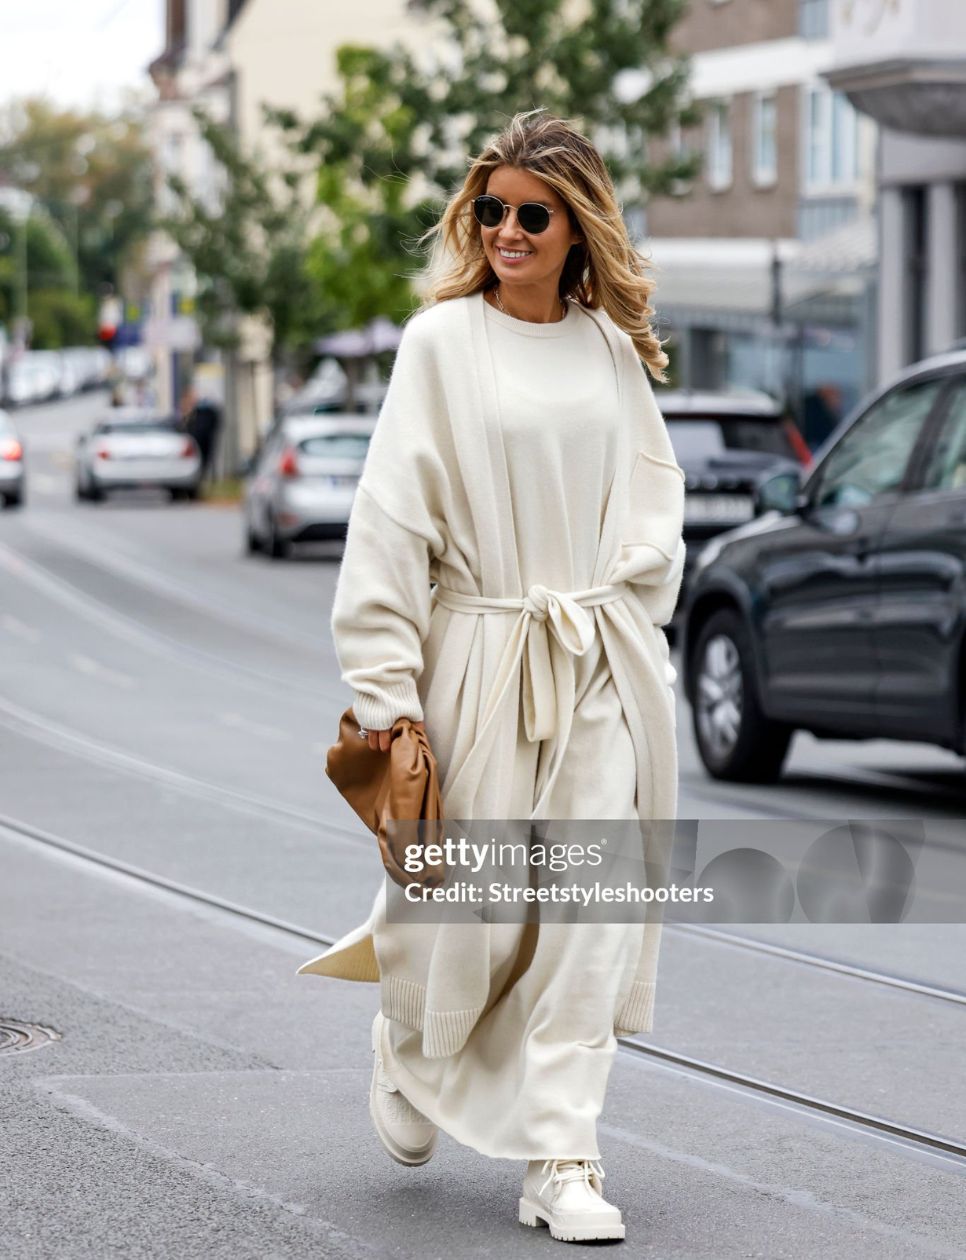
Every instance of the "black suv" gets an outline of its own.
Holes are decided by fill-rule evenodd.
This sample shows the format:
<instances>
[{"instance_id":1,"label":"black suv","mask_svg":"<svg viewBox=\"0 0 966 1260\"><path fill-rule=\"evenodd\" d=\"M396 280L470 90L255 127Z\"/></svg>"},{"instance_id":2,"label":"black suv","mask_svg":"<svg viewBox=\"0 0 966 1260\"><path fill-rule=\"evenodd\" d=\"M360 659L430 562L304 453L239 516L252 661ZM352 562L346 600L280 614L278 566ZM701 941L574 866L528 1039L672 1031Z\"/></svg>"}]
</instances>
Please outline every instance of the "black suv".
<instances>
[{"instance_id":1,"label":"black suv","mask_svg":"<svg viewBox=\"0 0 966 1260\"><path fill-rule=\"evenodd\" d=\"M756 496L759 486L779 472L793 472L811 461L810 453L793 422L785 417L779 404L766 394L750 390L727 392L697 392L656 388L655 397L664 418L677 462L685 473L685 512L683 533L687 549L679 608L683 607L694 559L707 539L753 518L757 509Z\"/></svg>"},{"instance_id":2,"label":"black suv","mask_svg":"<svg viewBox=\"0 0 966 1260\"><path fill-rule=\"evenodd\" d=\"M856 409L817 451L808 478L785 472L759 485L756 495L757 518L712 540L695 559L693 579L683 611L682 670L700 756L710 774L721 779L766 782L778 778L793 732L800 728L826 738L889 738L929 742L963 753L966 691L966 351L933 357L908 369Z\"/></svg>"}]
</instances>

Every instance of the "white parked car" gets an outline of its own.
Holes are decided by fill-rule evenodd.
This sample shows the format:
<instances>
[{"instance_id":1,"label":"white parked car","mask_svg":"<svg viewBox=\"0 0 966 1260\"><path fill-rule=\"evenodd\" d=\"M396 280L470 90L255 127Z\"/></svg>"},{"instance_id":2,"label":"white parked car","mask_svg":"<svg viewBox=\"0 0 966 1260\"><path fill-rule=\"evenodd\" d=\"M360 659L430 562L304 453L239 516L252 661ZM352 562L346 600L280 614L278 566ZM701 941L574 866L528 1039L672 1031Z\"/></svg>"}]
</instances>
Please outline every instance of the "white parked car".
<instances>
[{"instance_id":1,"label":"white parked car","mask_svg":"<svg viewBox=\"0 0 966 1260\"><path fill-rule=\"evenodd\" d=\"M78 437L75 455L75 492L78 500L101 501L107 491L122 488L148 487L168 490L172 498L197 499L201 477L200 451L194 439L179 427L176 418L137 408L114 408L91 431Z\"/></svg>"}]
</instances>

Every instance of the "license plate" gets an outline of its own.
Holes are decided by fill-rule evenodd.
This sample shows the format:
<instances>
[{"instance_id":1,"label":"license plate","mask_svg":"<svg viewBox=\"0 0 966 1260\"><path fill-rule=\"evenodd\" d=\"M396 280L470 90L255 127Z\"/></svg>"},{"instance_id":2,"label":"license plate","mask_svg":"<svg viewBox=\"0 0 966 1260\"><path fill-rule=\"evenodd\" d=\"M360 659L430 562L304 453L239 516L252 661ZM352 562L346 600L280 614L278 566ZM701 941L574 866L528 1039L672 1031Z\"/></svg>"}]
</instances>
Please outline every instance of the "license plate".
<instances>
[{"instance_id":1,"label":"license plate","mask_svg":"<svg viewBox=\"0 0 966 1260\"><path fill-rule=\"evenodd\" d=\"M753 499L748 495L706 494L696 495L692 494L685 498L685 522L730 522L751 520L753 514Z\"/></svg>"},{"instance_id":2,"label":"license plate","mask_svg":"<svg viewBox=\"0 0 966 1260\"><path fill-rule=\"evenodd\" d=\"M328 485L335 487L347 487L357 485L359 478L355 475L329 475L326 479Z\"/></svg>"}]
</instances>

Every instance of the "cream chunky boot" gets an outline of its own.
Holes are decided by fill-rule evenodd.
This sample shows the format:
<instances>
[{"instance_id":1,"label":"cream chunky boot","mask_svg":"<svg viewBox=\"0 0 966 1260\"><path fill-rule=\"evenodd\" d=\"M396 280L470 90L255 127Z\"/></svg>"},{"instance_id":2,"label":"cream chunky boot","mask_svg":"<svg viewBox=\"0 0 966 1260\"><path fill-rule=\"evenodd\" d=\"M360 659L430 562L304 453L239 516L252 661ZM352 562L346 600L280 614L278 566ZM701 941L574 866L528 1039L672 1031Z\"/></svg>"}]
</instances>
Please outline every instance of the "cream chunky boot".
<instances>
[{"instance_id":1,"label":"cream chunky boot","mask_svg":"<svg viewBox=\"0 0 966 1260\"><path fill-rule=\"evenodd\" d=\"M541 1161L529 1161L519 1205L519 1221L528 1226L548 1225L552 1238L565 1241L584 1241L602 1239L624 1239L625 1231L620 1210L603 1199L601 1191L604 1172L599 1162L591 1160L558 1159Z\"/></svg>"},{"instance_id":2,"label":"cream chunky boot","mask_svg":"<svg viewBox=\"0 0 966 1260\"><path fill-rule=\"evenodd\" d=\"M409 1166L424 1164L433 1156L438 1136L438 1128L410 1103L384 1072L379 1044L383 1015L378 1011L372 1026L372 1045L374 1061L369 1100L370 1112L376 1132L389 1155L399 1163Z\"/></svg>"}]
</instances>

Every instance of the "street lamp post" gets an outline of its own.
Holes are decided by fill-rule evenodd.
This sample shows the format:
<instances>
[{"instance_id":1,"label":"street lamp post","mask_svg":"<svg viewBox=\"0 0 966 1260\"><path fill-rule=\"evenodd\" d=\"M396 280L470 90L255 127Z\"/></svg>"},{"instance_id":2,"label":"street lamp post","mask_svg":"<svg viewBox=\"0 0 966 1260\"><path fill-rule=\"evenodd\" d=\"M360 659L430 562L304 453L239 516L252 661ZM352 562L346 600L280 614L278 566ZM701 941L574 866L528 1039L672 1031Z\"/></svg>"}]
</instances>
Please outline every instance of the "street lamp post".
<instances>
[{"instance_id":1,"label":"street lamp post","mask_svg":"<svg viewBox=\"0 0 966 1260\"><path fill-rule=\"evenodd\" d=\"M29 288L28 271L28 229L30 210L28 205L25 213L19 222L19 230L17 234L18 248L17 277L17 292L16 313L19 320L25 323L28 316Z\"/></svg>"},{"instance_id":2,"label":"street lamp post","mask_svg":"<svg viewBox=\"0 0 966 1260\"><path fill-rule=\"evenodd\" d=\"M783 261L780 255L778 241L772 239L770 316L773 333L773 343L777 346L779 358L778 373L784 394L784 404L793 411L797 419L801 420L803 401L804 324L799 320L787 326L783 288Z\"/></svg>"},{"instance_id":3,"label":"street lamp post","mask_svg":"<svg viewBox=\"0 0 966 1260\"><path fill-rule=\"evenodd\" d=\"M26 347L28 341L29 319L28 235L31 207L31 201L28 195L22 202L22 213L13 217L17 220L16 241L17 251L15 273L15 338L21 347Z\"/></svg>"}]
</instances>

